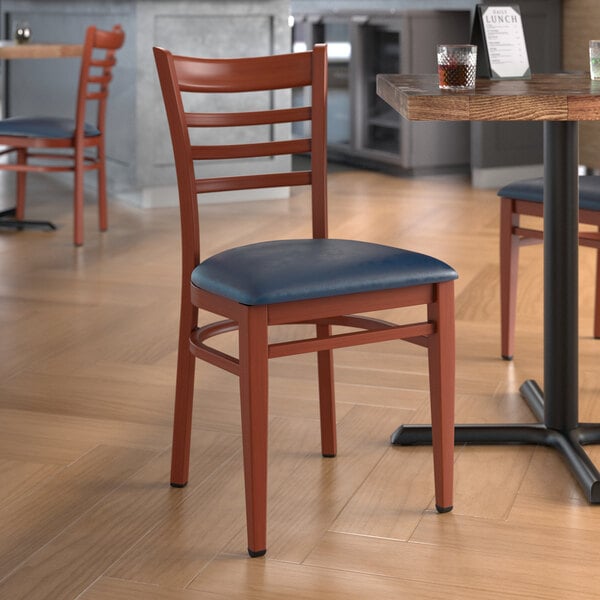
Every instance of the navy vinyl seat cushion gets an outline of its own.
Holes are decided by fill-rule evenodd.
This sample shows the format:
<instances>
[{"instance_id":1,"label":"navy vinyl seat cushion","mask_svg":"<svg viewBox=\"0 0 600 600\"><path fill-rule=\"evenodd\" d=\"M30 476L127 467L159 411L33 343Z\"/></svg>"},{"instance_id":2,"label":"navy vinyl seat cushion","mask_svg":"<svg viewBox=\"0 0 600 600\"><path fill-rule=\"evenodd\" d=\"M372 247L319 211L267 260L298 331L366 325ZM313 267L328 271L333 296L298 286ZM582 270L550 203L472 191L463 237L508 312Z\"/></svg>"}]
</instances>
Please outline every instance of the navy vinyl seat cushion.
<instances>
[{"instance_id":1,"label":"navy vinyl seat cushion","mask_svg":"<svg viewBox=\"0 0 600 600\"><path fill-rule=\"evenodd\" d=\"M536 178L517 181L511 183L501 188L498 192L499 196L515 199L539 202L543 202L543 178ZM600 211L600 176L579 176L579 205L581 209Z\"/></svg>"},{"instance_id":2,"label":"navy vinyl seat cushion","mask_svg":"<svg viewBox=\"0 0 600 600\"><path fill-rule=\"evenodd\" d=\"M450 281L458 277L455 270L443 262L427 255L378 244L350 240L328 239L298 239L263 242L230 249L206 259L193 270L191 280L195 286L247 305L259 305L318 298Z\"/></svg>"},{"instance_id":3,"label":"navy vinyl seat cushion","mask_svg":"<svg viewBox=\"0 0 600 600\"><path fill-rule=\"evenodd\" d=\"M70 118L42 117L12 117L6 119L0 120L0 136L9 136L39 138L67 139L73 137L75 133L75 120ZM95 127L86 123L84 131L86 137L94 137L100 135L100 131Z\"/></svg>"}]
</instances>

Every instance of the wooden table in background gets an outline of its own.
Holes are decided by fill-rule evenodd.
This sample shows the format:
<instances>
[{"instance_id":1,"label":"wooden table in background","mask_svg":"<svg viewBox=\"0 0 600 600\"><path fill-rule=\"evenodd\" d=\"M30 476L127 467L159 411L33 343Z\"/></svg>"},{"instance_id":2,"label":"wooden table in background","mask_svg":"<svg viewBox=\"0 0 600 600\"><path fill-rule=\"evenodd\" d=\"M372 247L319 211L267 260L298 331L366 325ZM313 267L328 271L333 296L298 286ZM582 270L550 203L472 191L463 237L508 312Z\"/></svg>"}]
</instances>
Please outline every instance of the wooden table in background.
<instances>
[{"instance_id":1,"label":"wooden table in background","mask_svg":"<svg viewBox=\"0 0 600 600\"><path fill-rule=\"evenodd\" d=\"M439 90L437 75L377 75L377 94L405 118L412 120L481 121L544 121L544 393L532 379L521 385L521 392L539 422L530 424L484 425L456 425L456 439L458 443L505 444L521 443L546 445L559 450L591 503L600 503L600 473L583 449L584 444L600 443L600 424L578 422L578 121L600 121L600 82L590 81L588 74L570 74L533 75L532 80L477 80L476 89L458 92ZM431 443L430 427L401 426L392 435L392 443L403 445Z\"/></svg>"},{"instance_id":2,"label":"wooden table in background","mask_svg":"<svg viewBox=\"0 0 600 600\"><path fill-rule=\"evenodd\" d=\"M45 43L30 43L18 44L13 41L0 41L0 59L29 59L52 58L64 58L81 56L83 49L83 44L67 44Z\"/></svg>"},{"instance_id":3,"label":"wooden table in background","mask_svg":"<svg viewBox=\"0 0 600 600\"><path fill-rule=\"evenodd\" d=\"M29 59L69 58L82 56L83 44L32 43L26 43L18 44L12 41L0 41L0 60ZM21 229L28 228L55 229L55 225L48 221L40 221L18 220L10 218L14 215L15 209L0 210L0 228ZM0 87L2 91L2 97L6 99L6 79L4 71ZM1 113L4 114L4 107L1 107Z\"/></svg>"}]
</instances>

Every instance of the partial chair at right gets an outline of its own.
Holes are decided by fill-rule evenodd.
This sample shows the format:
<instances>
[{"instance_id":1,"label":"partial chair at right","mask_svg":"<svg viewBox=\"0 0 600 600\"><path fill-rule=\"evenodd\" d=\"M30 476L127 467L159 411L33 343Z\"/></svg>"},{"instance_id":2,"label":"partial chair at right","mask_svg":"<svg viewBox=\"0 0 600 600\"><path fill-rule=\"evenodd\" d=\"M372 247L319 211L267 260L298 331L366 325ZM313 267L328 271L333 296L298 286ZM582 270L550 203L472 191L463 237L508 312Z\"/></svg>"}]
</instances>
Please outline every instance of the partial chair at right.
<instances>
[{"instance_id":1,"label":"partial chair at right","mask_svg":"<svg viewBox=\"0 0 600 600\"><path fill-rule=\"evenodd\" d=\"M513 182L501 188L498 193L501 199L500 238L500 280L501 302L501 355L506 360L511 360L514 353L519 248L524 245L541 243L543 239L543 228L521 227L520 216L524 215L543 218L543 177ZM593 336L600 339L600 176L579 176L579 223L596 226L599 231L579 231L579 245L595 248L597 252L594 321Z\"/></svg>"},{"instance_id":2,"label":"partial chair at right","mask_svg":"<svg viewBox=\"0 0 600 600\"><path fill-rule=\"evenodd\" d=\"M254 557L266 553L267 503L268 359L310 352L316 352L321 423L321 454L332 458L337 452L333 373L333 349L400 338L428 349L436 508L442 513L452 509L455 357L454 336L454 269L431 256L366 241L327 238L327 157L326 130L327 58L325 45L316 45L313 51L282 55L232 59L179 56L161 48L153 48L170 130L179 192L182 241L182 286L171 478L172 486L181 487L188 483L195 362L198 358L239 377L248 543L249 554ZM200 243L198 198L205 192L305 185L311 192L312 224L302 239L259 240L210 255ZM274 171L267 157L309 152L311 159L308 169L284 172ZM422 306L421 317L394 324L364 313L411 306ZM305 338L270 342L268 332L272 325L310 324ZM278 107L274 90L309 88L310 105L290 107L287 101ZM213 336L237 330L237 356L231 356L207 342ZM239 158L259 157L260 174L240 173ZM288 123L307 122L311 129L304 138L290 138ZM198 327L198 309L222 316L216 322ZM225 110L214 94L227 95L239 108ZM234 158L225 174L214 171L213 163ZM211 142L210 129L220 128L216 146ZM247 97L256 92L262 93L253 105ZM373 197L373 210L377 210L377 199Z\"/></svg>"}]
</instances>

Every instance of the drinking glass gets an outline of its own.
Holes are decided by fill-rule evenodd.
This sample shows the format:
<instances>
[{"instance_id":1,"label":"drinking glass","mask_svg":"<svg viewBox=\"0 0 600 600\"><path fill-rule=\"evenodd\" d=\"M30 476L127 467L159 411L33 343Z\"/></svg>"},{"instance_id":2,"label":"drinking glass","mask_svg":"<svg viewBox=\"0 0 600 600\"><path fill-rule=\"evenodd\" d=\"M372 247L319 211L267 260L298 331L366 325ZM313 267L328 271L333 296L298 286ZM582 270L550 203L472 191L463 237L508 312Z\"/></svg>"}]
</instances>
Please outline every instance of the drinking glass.
<instances>
[{"instance_id":1,"label":"drinking glass","mask_svg":"<svg viewBox=\"0 0 600 600\"><path fill-rule=\"evenodd\" d=\"M473 89L475 85L477 58L477 46L468 44L441 44L437 46L437 54L439 85L440 89L457 90Z\"/></svg>"}]
</instances>

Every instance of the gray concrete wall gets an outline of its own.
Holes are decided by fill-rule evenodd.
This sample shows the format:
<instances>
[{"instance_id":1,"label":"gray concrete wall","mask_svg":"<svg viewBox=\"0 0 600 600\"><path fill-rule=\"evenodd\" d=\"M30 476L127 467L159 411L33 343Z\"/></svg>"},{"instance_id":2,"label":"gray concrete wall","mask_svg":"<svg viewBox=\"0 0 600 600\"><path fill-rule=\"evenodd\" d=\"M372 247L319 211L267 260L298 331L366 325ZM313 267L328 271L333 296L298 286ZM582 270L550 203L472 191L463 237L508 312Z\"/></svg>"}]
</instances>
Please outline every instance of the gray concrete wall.
<instances>
[{"instance_id":1,"label":"gray concrete wall","mask_svg":"<svg viewBox=\"0 0 600 600\"><path fill-rule=\"evenodd\" d=\"M289 0L0 0L0 22L5 25L4 37L11 37L16 21L28 20L32 31L32 41L81 43L86 28L90 23L106 29L120 22L126 33L126 43L119 53L109 102L107 139L108 183L110 193L142 206L168 205L176 202L174 191L175 177L169 136L151 48L157 44L180 54L214 57L259 55L288 52L290 48L290 32L288 24ZM78 59L42 60L14 61L5 66L6 86L5 105L10 116L42 114L73 116L79 65ZM281 105L289 102L289 92L282 92L273 99L264 95L249 101L251 106L267 106L272 102ZM289 166L289 157L279 157L270 168L280 170ZM211 174L217 176L225 169L224 165L211 163ZM258 167L249 163L244 166L245 172L254 172Z\"/></svg>"}]
</instances>

